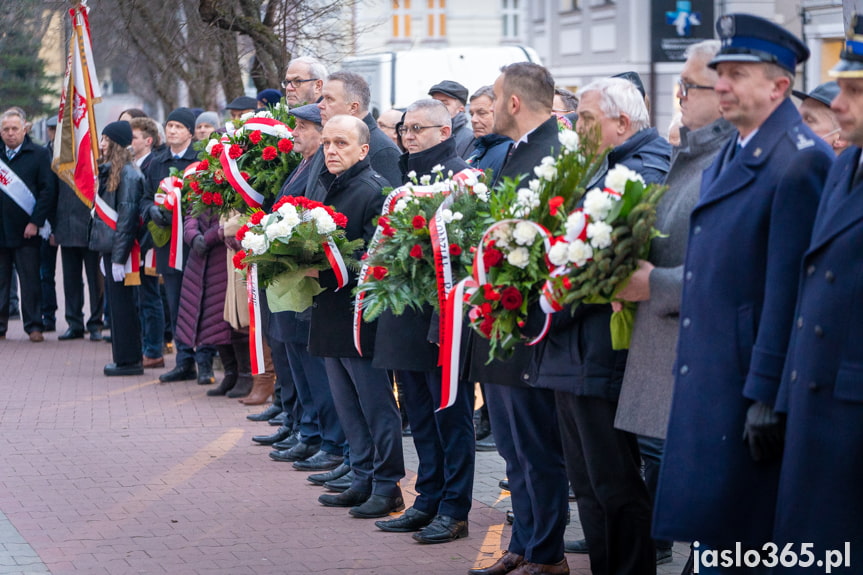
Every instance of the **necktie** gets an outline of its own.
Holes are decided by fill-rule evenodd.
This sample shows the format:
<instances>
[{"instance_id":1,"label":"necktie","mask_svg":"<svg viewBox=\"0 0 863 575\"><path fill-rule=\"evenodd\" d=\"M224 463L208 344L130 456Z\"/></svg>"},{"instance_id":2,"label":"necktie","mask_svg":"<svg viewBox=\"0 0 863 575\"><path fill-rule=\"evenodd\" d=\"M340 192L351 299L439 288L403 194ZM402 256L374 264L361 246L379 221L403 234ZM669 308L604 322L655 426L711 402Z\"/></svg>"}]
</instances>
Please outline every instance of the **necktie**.
<instances>
[{"instance_id":1,"label":"necktie","mask_svg":"<svg viewBox=\"0 0 863 575\"><path fill-rule=\"evenodd\" d=\"M16 154L16 150L12 150L7 148L6 153L8 161L9 160L11 160Z\"/></svg>"},{"instance_id":2,"label":"necktie","mask_svg":"<svg viewBox=\"0 0 863 575\"><path fill-rule=\"evenodd\" d=\"M174 154L173 157L174 160L179 160L180 158L180 156L176 154Z\"/></svg>"}]
</instances>

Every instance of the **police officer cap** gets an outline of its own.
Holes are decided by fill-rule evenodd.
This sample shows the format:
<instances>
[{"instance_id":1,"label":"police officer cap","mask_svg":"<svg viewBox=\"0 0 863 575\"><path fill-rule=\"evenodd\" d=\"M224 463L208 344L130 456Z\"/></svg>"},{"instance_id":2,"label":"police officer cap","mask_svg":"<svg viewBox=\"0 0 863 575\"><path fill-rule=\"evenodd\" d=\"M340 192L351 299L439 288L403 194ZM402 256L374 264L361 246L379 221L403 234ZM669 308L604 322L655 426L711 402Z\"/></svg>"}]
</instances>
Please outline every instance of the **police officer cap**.
<instances>
[{"instance_id":1,"label":"police officer cap","mask_svg":"<svg viewBox=\"0 0 863 575\"><path fill-rule=\"evenodd\" d=\"M863 19L859 18L855 13L852 18L851 25L846 34L845 46L840 56L840 60L829 73L830 77L843 78L858 78L863 77Z\"/></svg>"},{"instance_id":2,"label":"police officer cap","mask_svg":"<svg viewBox=\"0 0 863 575\"><path fill-rule=\"evenodd\" d=\"M828 107L830 107L833 101L839 92L839 88L837 82L831 80L830 82L824 83L818 86L809 93L807 93L795 90L791 93L796 97L802 100L811 99L818 101Z\"/></svg>"},{"instance_id":3,"label":"police officer cap","mask_svg":"<svg viewBox=\"0 0 863 575\"><path fill-rule=\"evenodd\" d=\"M468 90L461 84L457 82L449 80L446 80L435 85L430 88L428 95L431 96L436 93L441 93L445 95L459 100L462 104L466 104L468 97Z\"/></svg>"},{"instance_id":4,"label":"police officer cap","mask_svg":"<svg viewBox=\"0 0 863 575\"><path fill-rule=\"evenodd\" d=\"M729 14L717 19L716 29L722 43L721 49L709 64L712 69L722 62L760 62L773 63L794 74L797 65L807 60L810 54L809 50L803 42L789 31L770 21L750 14Z\"/></svg>"},{"instance_id":5,"label":"police officer cap","mask_svg":"<svg viewBox=\"0 0 863 575\"><path fill-rule=\"evenodd\" d=\"M320 110L316 104L309 104L290 109L289 113L297 118L312 122L321 126L322 122Z\"/></svg>"}]
</instances>

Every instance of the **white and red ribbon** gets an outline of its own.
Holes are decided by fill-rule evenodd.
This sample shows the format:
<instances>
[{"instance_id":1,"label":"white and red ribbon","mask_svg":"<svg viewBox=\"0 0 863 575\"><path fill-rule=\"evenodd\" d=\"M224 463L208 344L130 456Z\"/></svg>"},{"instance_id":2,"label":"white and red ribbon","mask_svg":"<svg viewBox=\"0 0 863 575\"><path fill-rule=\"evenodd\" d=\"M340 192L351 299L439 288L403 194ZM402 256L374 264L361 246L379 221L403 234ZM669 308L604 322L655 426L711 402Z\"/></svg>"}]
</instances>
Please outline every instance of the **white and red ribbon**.
<instances>
[{"instance_id":1,"label":"white and red ribbon","mask_svg":"<svg viewBox=\"0 0 863 575\"><path fill-rule=\"evenodd\" d=\"M470 296L477 287L476 282L471 276L458 282L448 294L445 305L446 311L445 315L446 319L441 335L440 347L441 353L442 375L441 401L438 411L451 406L455 401L458 389L463 319L463 308L466 297ZM444 307L440 313L444 315Z\"/></svg>"},{"instance_id":2,"label":"white and red ribbon","mask_svg":"<svg viewBox=\"0 0 863 575\"><path fill-rule=\"evenodd\" d=\"M329 263L335 274L337 282L337 290L346 286L348 281L348 272L347 267L339 250L335 242L331 236L327 236L327 241L323 243L323 247L324 253Z\"/></svg>"},{"instance_id":3,"label":"white and red ribbon","mask_svg":"<svg viewBox=\"0 0 863 575\"><path fill-rule=\"evenodd\" d=\"M159 189L165 194L162 205L171 212L171 234L168 265L172 268L179 270L183 270L183 225L182 202L182 180L174 176L169 176L160 181ZM157 197L156 204L160 203Z\"/></svg>"},{"instance_id":4,"label":"white and red ribbon","mask_svg":"<svg viewBox=\"0 0 863 575\"><path fill-rule=\"evenodd\" d=\"M260 208L264 200L264 196L255 190L243 177L235 159L230 156L230 150L233 145L227 135L220 138L223 148L220 158L221 163L224 168L225 178L251 208ZM283 123L272 118L262 118L252 118L237 129L234 135L238 135L244 132L259 130L263 133L276 137L281 137L280 132L287 130L290 139L291 129Z\"/></svg>"},{"instance_id":5,"label":"white and red ribbon","mask_svg":"<svg viewBox=\"0 0 863 575\"><path fill-rule=\"evenodd\" d=\"M94 207L94 211L105 224L113 231L117 231L118 214L98 193L95 198ZM139 273L141 261L140 244L136 238L133 242L131 251L124 265L124 269L127 275ZM137 280L132 279L133 283L137 284Z\"/></svg>"},{"instance_id":6,"label":"white and red ribbon","mask_svg":"<svg viewBox=\"0 0 863 575\"><path fill-rule=\"evenodd\" d=\"M261 311L258 282L257 265L253 263L249 267L247 275L247 292L250 324L249 327L249 342L251 366L251 372L254 376L265 372L265 365L263 345L261 318Z\"/></svg>"}]
</instances>

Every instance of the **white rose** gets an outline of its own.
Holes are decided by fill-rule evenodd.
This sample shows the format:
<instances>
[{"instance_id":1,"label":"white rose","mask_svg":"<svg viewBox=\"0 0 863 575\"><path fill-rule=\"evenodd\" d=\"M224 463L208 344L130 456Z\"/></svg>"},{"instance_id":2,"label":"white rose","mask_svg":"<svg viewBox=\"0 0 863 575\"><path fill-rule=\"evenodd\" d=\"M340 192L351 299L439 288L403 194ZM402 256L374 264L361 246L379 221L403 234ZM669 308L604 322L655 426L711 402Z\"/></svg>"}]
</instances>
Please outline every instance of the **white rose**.
<instances>
[{"instance_id":1,"label":"white rose","mask_svg":"<svg viewBox=\"0 0 863 575\"><path fill-rule=\"evenodd\" d=\"M508 263L514 266L522 269L526 268L529 263L529 252L526 248L520 247L508 252L507 259Z\"/></svg>"},{"instance_id":2,"label":"white rose","mask_svg":"<svg viewBox=\"0 0 863 575\"><path fill-rule=\"evenodd\" d=\"M539 194L528 189L522 188L518 190L516 203L518 206L522 206L528 209L527 210L540 206L539 198Z\"/></svg>"},{"instance_id":3,"label":"white rose","mask_svg":"<svg viewBox=\"0 0 863 575\"><path fill-rule=\"evenodd\" d=\"M441 217L444 223L448 224L452 222L453 220L453 212L449 209L443 209L445 210L441 210Z\"/></svg>"},{"instance_id":4,"label":"white rose","mask_svg":"<svg viewBox=\"0 0 863 575\"><path fill-rule=\"evenodd\" d=\"M433 167L432 166L431 172L433 173L440 174L444 171L445 167L445 166L441 164L438 164Z\"/></svg>"},{"instance_id":5,"label":"white rose","mask_svg":"<svg viewBox=\"0 0 863 575\"><path fill-rule=\"evenodd\" d=\"M584 266L593 256L593 250L590 245L580 240L575 240L568 245L568 260L578 267Z\"/></svg>"},{"instance_id":6,"label":"white rose","mask_svg":"<svg viewBox=\"0 0 863 575\"><path fill-rule=\"evenodd\" d=\"M267 239L271 241L277 238L290 238L292 234L294 226L285 220L281 220L266 227L265 232Z\"/></svg>"},{"instance_id":7,"label":"white rose","mask_svg":"<svg viewBox=\"0 0 863 575\"><path fill-rule=\"evenodd\" d=\"M569 215L565 226L566 230L565 238L569 241L573 241L579 237L584 229L586 224L586 218L583 211L579 210Z\"/></svg>"},{"instance_id":8,"label":"white rose","mask_svg":"<svg viewBox=\"0 0 863 575\"><path fill-rule=\"evenodd\" d=\"M593 223L587 225L587 236L589 239L592 246L596 249L604 249L612 244L611 235L613 228L607 223L601 221Z\"/></svg>"},{"instance_id":9,"label":"white rose","mask_svg":"<svg viewBox=\"0 0 863 575\"><path fill-rule=\"evenodd\" d=\"M497 225L493 230L490 235L495 240L497 245L501 247L505 247L508 246L512 238L511 229L509 225Z\"/></svg>"},{"instance_id":10,"label":"white rose","mask_svg":"<svg viewBox=\"0 0 863 575\"><path fill-rule=\"evenodd\" d=\"M255 114L255 117L262 118L271 118L273 117L272 113L268 110L264 110L260 111Z\"/></svg>"},{"instance_id":11,"label":"white rose","mask_svg":"<svg viewBox=\"0 0 863 575\"><path fill-rule=\"evenodd\" d=\"M549 260L553 265L558 266L565 265L568 261L569 244L563 241L559 241L552 246L548 253Z\"/></svg>"},{"instance_id":12,"label":"white rose","mask_svg":"<svg viewBox=\"0 0 863 575\"><path fill-rule=\"evenodd\" d=\"M225 130L227 135L232 136L236 131L233 121L227 121L225 124Z\"/></svg>"},{"instance_id":13,"label":"white rose","mask_svg":"<svg viewBox=\"0 0 863 575\"><path fill-rule=\"evenodd\" d=\"M523 246L530 245L536 236L536 230L533 226L526 222L519 222L515 227L513 234L513 238L516 244Z\"/></svg>"},{"instance_id":14,"label":"white rose","mask_svg":"<svg viewBox=\"0 0 863 575\"><path fill-rule=\"evenodd\" d=\"M463 214L460 212L454 212L452 217L454 221L459 221L463 219Z\"/></svg>"},{"instance_id":15,"label":"white rose","mask_svg":"<svg viewBox=\"0 0 863 575\"><path fill-rule=\"evenodd\" d=\"M244 122L247 121L255 116L255 112L247 112L242 115L241 114L240 120Z\"/></svg>"},{"instance_id":16,"label":"white rose","mask_svg":"<svg viewBox=\"0 0 863 575\"><path fill-rule=\"evenodd\" d=\"M586 193L583 206L585 214L589 216L594 220L602 220L607 216L613 205L611 199L607 193L597 188L595 188Z\"/></svg>"},{"instance_id":17,"label":"white rose","mask_svg":"<svg viewBox=\"0 0 863 575\"><path fill-rule=\"evenodd\" d=\"M577 133L573 130L566 129L559 132L559 141L566 150L570 152L576 152L579 146L579 138Z\"/></svg>"},{"instance_id":18,"label":"white rose","mask_svg":"<svg viewBox=\"0 0 863 575\"><path fill-rule=\"evenodd\" d=\"M416 171L412 170L407 173L407 178L412 181L416 179L417 176Z\"/></svg>"},{"instance_id":19,"label":"white rose","mask_svg":"<svg viewBox=\"0 0 863 575\"><path fill-rule=\"evenodd\" d=\"M294 226L301 222L296 208L293 204L285 203L277 210L283 221L289 225Z\"/></svg>"},{"instance_id":20,"label":"white rose","mask_svg":"<svg viewBox=\"0 0 863 575\"><path fill-rule=\"evenodd\" d=\"M554 159L549 156L545 156L542 160L540 165L534 168L534 172L541 180L552 181L556 178L557 172Z\"/></svg>"},{"instance_id":21,"label":"white rose","mask_svg":"<svg viewBox=\"0 0 863 575\"><path fill-rule=\"evenodd\" d=\"M537 179L533 179L528 182L529 189L534 192L538 191L540 187L540 181Z\"/></svg>"},{"instance_id":22,"label":"white rose","mask_svg":"<svg viewBox=\"0 0 863 575\"><path fill-rule=\"evenodd\" d=\"M250 231L245 234L241 243L244 249L251 250L254 255L260 255L266 252L268 245L267 237Z\"/></svg>"},{"instance_id":23,"label":"white rose","mask_svg":"<svg viewBox=\"0 0 863 575\"><path fill-rule=\"evenodd\" d=\"M475 194L482 202L487 202L489 198L489 191L487 186L483 183L478 183L472 188Z\"/></svg>"},{"instance_id":24,"label":"white rose","mask_svg":"<svg viewBox=\"0 0 863 575\"><path fill-rule=\"evenodd\" d=\"M400 212L407 208L408 202L409 201L405 198L400 198L396 203L393 209L394 212Z\"/></svg>"},{"instance_id":25,"label":"white rose","mask_svg":"<svg viewBox=\"0 0 863 575\"><path fill-rule=\"evenodd\" d=\"M423 185L429 185L431 181L431 176L427 174L423 175L420 179L420 184Z\"/></svg>"},{"instance_id":26,"label":"white rose","mask_svg":"<svg viewBox=\"0 0 863 575\"><path fill-rule=\"evenodd\" d=\"M315 221L318 233L323 234L328 234L333 232L336 228L335 222L323 207L317 207L311 210L311 215Z\"/></svg>"},{"instance_id":27,"label":"white rose","mask_svg":"<svg viewBox=\"0 0 863 575\"><path fill-rule=\"evenodd\" d=\"M275 136L281 139L293 139L292 133L284 126L280 125L276 125L274 128Z\"/></svg>"},{"instance_id":28,"label":"white rose","mask_svg":"<svg viewBox=\"0 0 863 575\"><path fill-rule=\"evenodd\" d=\"M622 195L625 192L627 181L639 181L644 184L643 178L637 173L621 164L618 164L608 172L605 179L605 187L609 188Z\"/></svg>"},{"instance_id":29,"label":"white rose","mask_svg":"<svg viewBox=\"0 0 863 575\"><path fill-rule=\"evenodd\" d=\"M478 181L476 175L472 169L468 168L459 172L457 175L463 176L463 180L461 185L465 186L470 187L477 185Z\"/></svg>"}]
</instances>

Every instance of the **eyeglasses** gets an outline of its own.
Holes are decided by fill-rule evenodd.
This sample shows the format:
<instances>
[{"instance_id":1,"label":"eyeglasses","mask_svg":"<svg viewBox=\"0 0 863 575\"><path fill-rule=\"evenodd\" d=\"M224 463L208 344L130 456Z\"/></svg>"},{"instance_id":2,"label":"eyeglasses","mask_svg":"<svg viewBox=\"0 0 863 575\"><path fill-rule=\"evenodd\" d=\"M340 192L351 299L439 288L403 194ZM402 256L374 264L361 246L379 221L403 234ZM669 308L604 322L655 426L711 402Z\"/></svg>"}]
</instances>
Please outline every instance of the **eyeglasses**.
<instances>
[{"instance_id":1,"label":"eyeglasses","mask_svg":"<svg viewBox=\"0 0 863 575\"><path fill-rule=\"evenodd\" d=\"M423 126L417 124L410 126L402 125L398 126L397 130L398 134L403 136L409 132L418 135L424 130L430 128L439 128L444 126L438 125Z\"/></svg>"},{"instance_id":2,"label":"eyeglasses","mask_svg":"<svg viewBox=\"0 0 863 575\"><path fill-rule=\"evenodd\" d=\"M318 80L317 78L311 78L307 79L300 79L286 80L281 82L281 87L286 90L290 84L294 89L299 89L303 83L310 82Z\"/></svg>"},{"instance_id":3,"label":"eyeglasses","mask_svg":"<svg viewBox=\"0 0 863 575\"><path fill-rule=\"evenodd\" d=\"M687 97L689 90L695 89L706 90L714 90L714 86L709 86L694 84L686 82L681 78L678 78L677 83L680 93L680 97Z\"/></svg>"}]
</instances>

